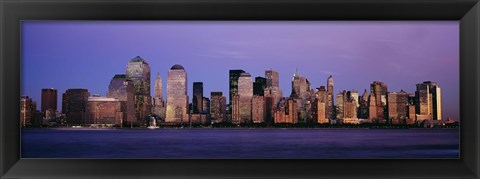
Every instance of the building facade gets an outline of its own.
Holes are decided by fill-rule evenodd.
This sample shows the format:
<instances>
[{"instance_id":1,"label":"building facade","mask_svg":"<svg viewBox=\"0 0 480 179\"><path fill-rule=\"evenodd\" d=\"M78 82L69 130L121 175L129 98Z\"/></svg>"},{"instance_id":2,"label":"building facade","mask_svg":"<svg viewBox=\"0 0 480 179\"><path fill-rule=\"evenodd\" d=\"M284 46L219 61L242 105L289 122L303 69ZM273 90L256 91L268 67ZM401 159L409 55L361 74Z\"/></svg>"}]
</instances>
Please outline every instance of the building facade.
<instances>
[{"instance_id":1,"label":"building facade","mask_svg":"<svg viewBox=\"0 0 480 179\"><path fill-rule=\"evenodd\" d=\"M406 124L407 122L407 118L409 117L408 112L408 94L402 90L399 92L389 92L388 95L388 117L391 123L394 124Z\"/></svg>"},{"instance_id":2,"label":"building facade","mask_svg":"<svg viewBox=\"0 0 480 179\"><path fill-rule=\"evenodd\" d=\"M264 116L265 118L264 111L264 98L263 96L255 95L252 98L252 117L253 123L264 123L265 121Z\"/></svg>"},{"instance_id":3,"label":"building facade","mask_svg":"<svg viewBox=\"0 0 480 179\"><path fill-rule=\"evenodd\" d=\"M107 98L114 98L119 100L121 104L121 110L123 113L123 125L130 125L138 123L137 120L135 110L135 88L132 80L124 74L116 74L111 80L109 85L109 89L106 95Z\"/></svg>"},{"instance_id":4,"label":"building facade","mask_svg":"<svg viewBox=\"0 0 480 179\"><path fill-rule=\"evenodd\" d=\"M248 123L252 122L252 106L253 88L253 84L251 75L247 73L242 73L238 79L238 87L239 105L240 123Z\"/></svg>"},{"instance_id":5,"label":"building facade","mask_svg":"<svg viewBox=\"0 0 480 179\"><path fill-rule=\"evenodd\" d=\"M211 92L210 109L210 115L213 123L217 123L228 122L226 116L226 98L227 97L223 96L222 92Z\"/></svg>"},{"instance_id":6,"label":"building facade","mask_svg":"<svg viewBox=\"0 0 480 179\"><path fill-rule=\"evenodd\" d=\"M159 73L157 76L155 82L154 95L152 103L152 113L157 116L161 120L159 121L165 122L166 112L165 102L163 96L163 81Z\"/></svg>"},{"instance_id":7,"label":"building facade","mask_svg":"<svg viewBox=\"0 0 480 179\"><path fill-rule=\"evenodd\" d=\"M192 109L194 114L198 114L203 112L203 83L201 82L194 82L193 85L193 94L192 105Z\"/></svg>"},{"instance_id":8,"label":"building facade","mask_svg":"<svg viewBox=\"0 0 480 179\"><path fill-rule=\"evenodd\" d=\"M44 116L43 117L47 119L47 120L52 119L55 117L54 115L57 110L57 89L51 88L44 88L46 89L42 89L41 100L41 112L42 112Z\"/></svg>"},{"instance_id":9,"label":"building facade","mask_svg":"<svg viewBox=\"0 0 480 179\"><path fill-rule=\"evenodd\" d=\"M121 101L117 99L104 97L93 96L88 98L88 102L86 110L87 112L87 118L86 123L94 126L101 125L114 125L121 126L123 121L123 113L121 110Z\"/></svg>"},{"instance_id":10,"label":"building facade","mask_svg":"<svg viewBox=\"0 0 480 179\"><path fill-rule=\"evenodd\" d=\"M415 100L416 98L416 111L417 115L416 116L417 120L423 120L427 119L432 120L442 120L442 106L441 89L436 82L425 81L425 82L416 85Z\"/></svg>"},{"instance_id":11,"label":"building facade","mask_svg":"<svg viewBox=\"0 0 480 179\"><path fill-rule=\"evenodd\" d=\"M150 89L150 82L151 84L150 75L151 77L149 64L143 59L138 56L129 61L126 68L126 76L133 82L135 94L135 116L139 124L143 125L147 122L143 119L151 113L151 101Z\"/></svg>"},{"instance_id":12,"label":"building facade","mask_svg":"<svg viewBox=\"0 0 480 179\"><path fill-rule=\"evenodd\" d=\"M27 126L31 126L33 121L34 116L36 111L36 106L32 99L27 96L21 96L20 101L20 125L23 127Z\"/></svg>"},{"instance_id":13,"label":"building facade","mask_svg":"<svg viewBox=\"0 0 480 179\"><path fill-rule=\"evenodd\" d=\"M238 93L238 79L242 73L245 73L245 71L240 69L235 69L237 70L229 70L229 104L232 105L233 97L235 95Z\"/></svg>"},{"instance_id":14,"label":"building facade","mask_svg":"<svg viewBox=\"0 0 480 179\"><path fill-rule=\"evenodd\" d=\"M170 123L188 123L188 108L187 84L187 74L185 70L182 66L177 64L171 67L168 74L167 85L167 98L166 115L165 122Z\"/></svg>"},{"instance_id":15,"label":"building facade","mask_svg":"<svg viewBox=\"0 0 480 179\"><path fill-rule=\"evenodd\" d=\"M336 117L335 111L335 106L334 97L335 99L334 92L334 80L332 75L330 75L327 79L327 106L328 118L331 119L335 119Z\"/></svg>"},{"instance_id":16,"label":"building facade","mask_svg":"<svg viewBox=\"0 0 480 179\"><path fill-rule=\"evenodd\" d=\"M85 124L86 116L86 110L90 94L87 89L68 89L63 93L62 102L62 111L65 115L66 121L67 124L72 125L81 125Z\"/></svg>"}]
</instances>

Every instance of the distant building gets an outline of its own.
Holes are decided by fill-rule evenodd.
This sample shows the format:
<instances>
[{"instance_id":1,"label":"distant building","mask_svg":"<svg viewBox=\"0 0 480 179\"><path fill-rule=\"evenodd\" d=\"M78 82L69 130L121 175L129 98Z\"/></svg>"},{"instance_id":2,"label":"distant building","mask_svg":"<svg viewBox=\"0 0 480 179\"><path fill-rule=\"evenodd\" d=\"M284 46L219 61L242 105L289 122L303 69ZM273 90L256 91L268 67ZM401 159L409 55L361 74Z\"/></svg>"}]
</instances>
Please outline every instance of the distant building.
<instances>
[{"instance_id":1,"label":"distant building","mask_svg":"<svg viewBox=\"0 0 480 179\"><path fill-rule=\"evenodd\" d=\"M408 112L408 94L402 90L399 92L389 92L388 95L388 117L391 121L392 124L405 124L407 123L407 119L409 116L407 112Z\"/></svg>"},{"instance_id":2,"label":"distant building","mask_svg":"<svg viewBox=\"0 0 480 179\"><path fill-rule=\"evenodd\" d=\"M117 99L113 98L101 97L88 97L87 113L87 117L86 124L94 125L116 125L121 126L123 119L123 113L121 110L121 101Z\"/></svg>"},{"instance_id":3,"label":"distant building","mask_svg":"<svg viewBox=\"0 0 480 179\"><path fill-rule=\"evenodd\" d=\"M113 98L118 99L121 103L121 110L123 113L123 124L126 125L138 124L142 124L143 122L139 123L135 115L135 88L132 80L124 74L116 74L111 80L109 85L109 89L106 95L107 98Z\"/></svg>"},{"instance_id":4,"label":"distant building","mask_svg":"<svg viewBox=\"0 0 480 179\"><path fill-rule=\"evenodd\" d=\"M313 108L314 118L316 121L316 123L322 124L329 123L328 117L327 104L327 92L325 86L320 86L320 88L317 88L316 97L316 99L313 104Z\"/></svg>"},{"instance_id":5,"label":"distant building","mask_svg":"<svg viewBox=\"0 0 480 179\"><path fill-rule=\"evenodd\" d=\"M246 73L244 72L246 71L239 69L235 70L229 70L229 104L232 105L233 97L235 95L238 93L238 79L242 73Z\"/></svg>"},{"instance_id":6,"label":"distant building","mask_svg":"<svg viewBox=\"0 0 480 179\"><path fill-rule=\"evenodd\" d=\"M308 116L309 118L309 112L312 110L308 108L311 107L306 105L311 101L310 96L311 96L310 91L310 84L306 77L300 76L298 73L298 69L293 76L292 83L292 91L290 97L296 99L297 101L297 109L299 113L299 115L298 120L302 122L307 122Z\"/></svg>"},{"instance_id":7,"label":"distant building","mask_svg":"<svg viewBox=\"0 0 480 179\"><path fill-rule=\"evenodd\" d=\"M177 64L177 65L172 66L168 74L167 87L167 98L166 117L165 121L169 123L188 123L188 108L187 83L187 74L185 70L182 66Z\"/></svg>"},{"instance_id":8,"label":"distant building","mask_svg":"<svg viewBox=\"0 0 480 179\"><path fill-rule=\"evenodd\" d=\"M262 77L257 77L256 76L255 81L253 84L253 94L259 96L264 96L264 91L266 87L266 78Z\"/></svg>"},{"instance_id":9,"label":"distant building","mask_svg":"<svg viewBox=\"0 0 480 179\"><path fill-rule=\"evenodd\" d=\"M203 83L201 82L194 82L193 85L193 94L192 105L192 109L194 114L202 113L203 111Z\"/></svg>"},{"instance_id":10,"label":"distant building","mask_svg":"<svg viewBox=\"0 0 480 179\"><path fill-rule=\"evenodd\" d=\"M129 61L126 68L126 76L132 80L133 82L135 94L135 115L139 124L144 124L147 122L143 119L151 113L151 107L150 82L151 84L150 75L150 69L149 65L145 60L138 56Z\"/></svg>"},{"instance_id":11,"label":"distant building","mask_svg":"<svg viewBox=\"0 0 480 179\"><path fill-rule=\"evenodd\" d=\"M439 86L436 82L425 81L425 82L416 85L417 89L415 93L416 103L416 114L417 112L416 119L419 120L423 120L427 119L434 120L442 120L442 105L441 90Z\"/></svg>"},{"instance_id":12,"label":"distant building","mask_svg":"<svg viewBox=\"0 0 480 179\"><path fill-rule=\"evenodd\" d=\"M382 82L378 81L374 81L370 86L372 99L373 99L375 103L374 102L373 106L368 107L372 109L373 110L369 110L369 113L370 119L376 121L376 122L385 123L388 115L387 106L387 93L388 93L387 89L387 85Z\"/></svg>"},{"instance_id":13,"label":"distant building","mask_svg":"<svg viewBox=\"0 0 480 179\"><path fill-rule=\"evenodd\" d=\"M338 93L336 98L337 104L336 103L337 110L336 115L337 113L337 119L347 119L343 121L345 121L351 119L358 119L357 114L357 103L355 97L356 96L351 94L353 93L351 92L359 94L355 91L357 90L345 91Z\"/></svg>"},{"instance_id":14,"label":"distant building","mask_svg":"<svg viewBox=\"0 0 480 179\"><path fill-rule=\"evenodd\" d=\"M252 122L252 106L253 88L253 84L251 75L247 73L242 73L238 79L238 89L239 103L240 123L243 123Z\"/></svg>"},{"instance_id":15,"label":"distant building","mask_svg":"<svg viewBox=\"0 0 480 179\"><path fill-rule=\"evenodd\" d=\"M327 80L327 109L328 115L327 115L329 119L335 119L336 117L335 111L336 111L335 107L334 98L335 98L334 93L334 82L333 77L334 76L330 75Z\"/></svg>"},{"instance_id":16,"label":"distant building","mask_svg":"<svg viewBox=\"0 0 480 179\"><path fill-rule=\"evenodd\" d=\"M36 111L36 103L34 103L32 99L27 96L21 96L20 103L20 125L23 127L27 126L31 126L33 121L34 116Z\"/></svg>"},{"instance_id":17,"label":"distant building","mask_svg":"<svg viewBox=\"0 0 480 179\"><path fill-rule=\"evenodd\" d=\"M57 89L51 88L44 88L46 89L42 89L41 102L41 111L44 115L43 117L47 119L51 119L55 117L53 114L57 111Z\"/></svg>"},{"instance_id":18,"label":"distant building","mask_svg":"<svg viewBox=\"0 0 480 179\"><path fill-rule=\"evenodd\" d=\"M62 99L62 111L65 115L66 121L67 124L72 125L80 125L85 124L86 116L86 111L88 100L90 94L87 89L82 89L78 88L80 89L67 89L64 94L63 92Z\"/></svg>"},{"instance_id":19,"label":"distant building","mask_svg":"<svg viewBox=\"0 0 480 179\"><path fill-rule=\"evenodd\" d=\"M368 114L369 104L369 96L366 89L365 90L362 95L362 96L358 98L359 100L358 118L363 119L367 119L369 118Z\"/></svg>"},{"instance_id":20,"label":"distant building","mask_svg":"<svg viewBox=\"0 0 480 179\"><path fill-rule=\"evenodd\" d=\"M274 116L275 123L283 123L294 124L298 123L298 117L299 113L297 108L298 104L297 105L298 100L290 97L291 98L282 98L279 103L274 113L275 118Z\"/></svg>"},{"instance_id":21,"label":"distant building","mask_svg":"<svg viewBox=\"0 0 480 179\"><path fill-rule=\"evenodd\" d=\"M165 102L163 96L163 88L162 79L160 75L158 73L155 81L155 85L154 92L155 92L152 103L152 113L157 116L158 116L159 120L164 122L165 121L166 113L166 109Z\"/></svg>"},{"instance_id":22,"label":"distant building","mask_svg":"<svg viewBox=\"0 0 480 179\"><path fill-rule=\"evenodd\" d=\"M210 112L210 99L206 97L202 97L203 101L202 99L202 114L209 114Z\"/></svg>"},{"instance_id":23,"label":"distant building","mask_svg":"<svg viewBox=\"0 0 480 179\"><path fill-rule=\"evenodd\" d=\"M253 123L261 123L265 122L264 115L264 97L262 96L254 95L252 99L252 117Z\"/></svg>"},{"instance_id":24,"label":"distant building","mask_svg":"<svg viewBox=\"0 0 480 179\"><path fill-rule=\"evenodd\" d=\"M214 122L215 123L228 122L226 117L226 97L222 95L222 92L211 92L210 109L210 115L213 123Z\"/></svg>"},{"instance_id":25,"label":"distant building","mask_svg":"<svg viewBox=\"0 0 480 179\"><path fill-rule=\"evenodd\" d=\"M272 69L268 70L266 70L265 73L266 85L264 91L264 96L268 94L269 96L273 97L273 106L276 106L280 100L283 96L282 90L280 89L279 84L279 73L276 71Z\"/></svg>"},{"instance_id":26,"label":"distant building","mask_svg":"<svg viewBox=\"0 0 480 179\"><path fill-rule=\"evenodd\" d=\"M231 122L234 124L239 124L243 121L241 121L240 112L240 96L237 94L233 96L232 103Z\"/></svg>"}]
</instances>

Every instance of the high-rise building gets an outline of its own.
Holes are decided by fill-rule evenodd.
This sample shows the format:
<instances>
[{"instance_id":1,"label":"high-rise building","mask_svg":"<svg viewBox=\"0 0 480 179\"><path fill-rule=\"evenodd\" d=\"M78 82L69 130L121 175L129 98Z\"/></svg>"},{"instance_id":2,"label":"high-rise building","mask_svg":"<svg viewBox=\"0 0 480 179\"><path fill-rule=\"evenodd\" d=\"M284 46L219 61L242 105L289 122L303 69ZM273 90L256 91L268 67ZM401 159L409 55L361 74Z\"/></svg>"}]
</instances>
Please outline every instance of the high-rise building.
<instances>
[{"instance_id":1,"label":"high-rise building","mask_svg":"<svg viewBox=\"0 0 480 179\"><path fill-rule=\"evenodd\" d=\"M183 66L177 64L172 66L168 73L167 86L167 98L166 117L165 121L171 123L184 123L188 122L188 107L189 101L188 103L187 88L187 74Z\"/></svg>"},{"instance_id":2,"label":"high-rise building","mask_svg":"<svg viewBox=\"0 0 480 179\"><path fill-rule=\"evenodd\" d=\"M53 114L57 111L57 89L51 88L44 88L46 89L42 89L41 102L41 112L42 112L44 116L43 117L47 119L51 119L55 117Z\"/></svg>"},{"instance_id":3,"label":"high-rise building","mask_svg":"<svg viewBox=\"0 0 480 179\"><path fill-rule=\"evenodd\" d=\"M298 117L297 102L298 100L291 97L289 98L282 98L279 102L278 106L274 111L274 122L277 123L283 123L294 124L298 123Z\"/></svg>"},{"instance_id":4,"label":"high-rise building","mask_svg":"<svg viewBox=\"0 0 480 179\"><path fill-rule=\"evenodd\" d=\"M194 82L193 85L193 94L192 105L192 109L194 114L202 113L203 111L203 83L201 82Z\"/></svg>"},{"instance_id":5,"label":"high-rise building","mask_svg":"<svg viewBox=\"0 0 480 179\"><path fill-rule=\"evenodd\" d=\"M109 89L106 95L107 98L114 98L119 100L121 104L121 110L123 113L123 124L128 125L137 124L137 119L135 115L135 88L132 80L124 74L116 74L111 80L109 85Z\"/></svg>"},{"instance_id":6,"label":"high-rise building","mask_svg":"<svg viewBox=\"0 0 480 179\"><path fill-rule=\"evenodd\" d=\"M232 109L231 116L231 122L234 124L239 124L243 121L241 121L240 112L240 98L238 94L237 94L233 96L232 102L232 106L231 111Z\"/></svg>"},{"instance_id":7,"label":"high-rise building","mask_svg":"<svg viewBox=\"0 0 480 179\"><path fill-rule=\"evenodd\" d=\"M331 119L335 119L336 117L335 111L336 111L335 107L334 98L335 98L334 93L334 82L333 77L334 76L330 75L327 80L327 106L328 118Z\"/></svg>"},{"instance_id":8,"label":"high-rise building","mask_svg":"<svg viewBox=\"0 0 480 179\"><path fill-rule=\"evenodd\" d=\"M85 124L86 117L86 111L88 100L90 94L87 89L83 89L79 88L80 89L67 89L64 94L63 92L62 99L62 111L65 115L66 119L66 123L70 125L80 125Z\"/></svg>"},{"instance_id":9,"label":"high-rise building","mask_svg":"<svg viewBox=\"0 0 480 179\"><path fill-rule=\"evenodd\" d=\"M211 92L210 109L210 115L211 117L213 122L216 123L227 122L226 119L226 97L222 95L222 92Z\"/></svg>"},{"instance_id":10,"label":"high-rise building","mask_svg":"<svg viewBox=\"0 0 480 179\"><path fill-rule=\"evenodd\" d=\"M151 84L150 77L150 69L149 65L145 60L138 56L129 61L126 68L126 76L133 82L135 94L135 114L138 123L142 125L146 123L144 118L151 113L151 107L150 82Z\"/></svg>"},{"instance_id":11,"label":"high-rise building","mask_svg":"<svg viewBox=\"0 0 480 179\"><path fill-rule=\"evenodd\" d=\"M299 75L298 71L297 69L294 75L293 74L292 85L292 92L290 96L292 98L296 100L297 102L297 109L300 115L299 114L298 120L301 122L306 122L310 115L309 114L311 111L309 103L311 102L310 96L314 96L310 93L310 84L307 79L308 78Z\"/></svg>"},{"instance_id":12,"label":"high-rise building","mask_svg":"<svg viewBox=\"0 0 480 179\"><path fill-rule=\"evenodd\" d=\"M254 95L252 99L252 117L253 123L261 123L265 122L264 117L265 117L264 112L264 97L262 96Z\"/></svg>"},{"instance_id":13,"label":"high-rise building","mask_svg":"<svg viewBox=\"0 0 480 179\"><path fill-rule=\"evenodd\" d=\"M442 120L442 109L441 90L439 86L436 82L425 81L425 82L416 85L417 89L415 93L416 103L416 109L417 117L416 115L417 120L423 120L427 119L434 120Z\"/></svg>"},{"instance_id":14,"label":"high-rise building","mask_svg":"<svg viewBox=\"0 0 480 179\"><path fill-rule=\"evenodd\" d=\"M355 97L355 95L351 95L357 93L356 90L346 91L344 89L344 91L337 94L336 103L337 101L336 105L337 111L336 110L337 118L339 123L346 123L357 124L359 123L357 115L357 103Z\"/></svg>"},{"instance_id":15,"label":"high-rise building","mask_svg":"<svg viewBox=\"0 0 480 179\"><path fill-rule=\"evenodd\" d=\"M322 124L327 123L329 123L327 109L327 92L325 86L320 86L320 88L317 88L316 97L316 98L312 106L314 115L314 119L316 119L316 123Z\"/></svg>"},{"instance_id":16,"label":"high-rise building","mask_svg":"<svg viewBox=\"0 0 480 179\"><path fill-rule=\"evenodd\" d=\"M124 118L123 115L124 114L121 110L121 101L115 98L111 98L94 96L88 98L87 108L86 109L87 116L86 124L97 125L114 125L121 126Z\"/></svg>"},{"instance_id":17,"label":"high-rise building","mask_svg":"<svg viewBox=\"0 0 480 179\"><path fill-rule=\"evenodd\" d=\"M362 95L359 99L359 104L358 117L361 119L367 119L369 118L368 114L369 102L368 104L369 99L369 96L366 89L365 89Z\"/></svg>"},{"instance_id":18,"label":"high-rise building","mask_svg":"<svg viewBox=\"0 0 480 179\"><path fill-rule=\"evenodd\" d=\"M240 69L236 69L238 70L229 70L229 104L232 105L233 96L237 94L238 92L238 79L242 73L245 73L245 71Z\"/></svg>"},{"instance_id":19,"label":"high-rise building","mask_svg":"<svg viewBox=\"0 0 480 179\"><path fill-rule=\"evenodd\" d=\"M264 91L266 87L266 78L262 77L257 77L256 76L255 81L253 84L253 94L259 96L264 96Z\"/></svg>"},{"instance_id":20,"label":"high-rise building","mask_svg":"<svg viewBox=\"0 0 480 179\"><path fill-rule=\"evenodd\" d=\"M388 117L392 124L406 124L406 120L408 117L408 94L402 90L399 92L389 92L388 95Z\"/></svg>"},{"instance_id":21,"label":"high-rise building","mask_svg":"<svg viewBox=\"0 0 480 179\"><path fill-rule=\"evenodd\" d=\"M20 125L23 127L32 125L33 120L36 110L36 105L33 101L32 99L27 96L21 96L20 103Z\"/></svg>"},{"instance_id":22,"label":"high-rise building","mask_svg":"<svg viewBox=\"0 0 480 179\"><path fill-rule=\"evenodd\" d=\"M243 123L251 122L252 118L252 106L253 88L253 84L251 75L247 73L242 73L238 79L238 88L239 102L239 106L240 122Z\"/></svg>"},{"instance_id":23,"label":"high-rise building","mask_svg":"<svg viewBox=\"0 0 480 179\"><path fill-rule=\"evenodd\" d=\"M205 114L209 114L210 112L210 99L206 97L202 97L202 109L201 113Z\"/></svg>"},{"instance_id":24,"label":"high-rise building","mask_svg":"<svg viewBox=\"0 0 480 179\"><path fill-rule=\"evenodd\" d=\"M264 96L270 95L273 99L273 106L277 106L278 103L283 96L282 91L279 86L279 73L276 71L271 69L265 71L266 86L264 90ZM273 113L269 114L266 115L272 115Z\"/></svg>"},{"instance_id":25,"label":"high-rise building","mask_svg":"<svg viewBox=\"0 0 480 179\"><path fill-rule=\"evenodd\" d=\"M163 82L161 77L158 73L155 82L155 86L154 93L155 91L154 97L152 103L152 112L153 114L158 116L161 121L165 121L166 111L165 102L163 96Z\"/></svg>"},{"instance_id":26,"label":"high-rise building","mask_svg":"<svg viewBox=\"0 0 480 179\"><path fill-rule=\"evenodd\" d=\"M370 95L374 97L375 99L376 114L370 114L370 113L374 112L369 110L370 119L379 120L377 121L383 123L385 122L388 115L387 102L387 93L388 93L387 89L387 85L382 82L378 81L374 81L370 86Z\"/></svg>"}]
</instances>

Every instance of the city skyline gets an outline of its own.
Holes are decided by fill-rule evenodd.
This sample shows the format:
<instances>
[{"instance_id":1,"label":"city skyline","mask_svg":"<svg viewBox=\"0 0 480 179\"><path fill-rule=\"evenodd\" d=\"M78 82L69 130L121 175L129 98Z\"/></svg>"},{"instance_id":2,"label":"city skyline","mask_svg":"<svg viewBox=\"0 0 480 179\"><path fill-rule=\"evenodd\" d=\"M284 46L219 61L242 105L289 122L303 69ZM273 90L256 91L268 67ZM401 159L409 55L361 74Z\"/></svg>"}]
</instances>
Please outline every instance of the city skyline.
<instances>
[{"instance_id":1,"label":"city skyline","mask_svg":"<svg viewBox=\"0 0 480 179\"><path fill-rule=\"evenodd\" d=\"M381 81L389 86L388 92L398 92L402 89L409 93L415 92L415 85L424 81L436 81L442 86L442 90L444 109L444 118L450 117L458 119L459 115L459 108L458 101L459 95L458 91L459 87L458 78L459 78L458 67L458 22L450 22L434 23L430 22L422 23L417 22L381 23L365 22L367 25L359 23L353 23L353 26L367 26L359 29L364 31L367 29L372 30L371 26L384 31L393 26L397 28L410 29L411 31L412 26L420 29L402 35L410 36L414 36L419 39L421 45L435 43L422 38L432 32L431 38L440 38L436 41L444 42L442 48L438 47L429 51L421 51L426 53L435 53L442 58L437 59L441 62L432 63L432 57L424 60L427 64L422 61L414 60L405 62L396 60L385 62L379 59L383 59L382 56L376 58L380 58L372 61L375 63L380 63L382 68L375 67L370 60L350 60L356 56L348 56L349 53L339 53L340 57L335 60L343 60L341 63L334 60L325 60L330 58L320 56L314 59L302 57L298 54L299 63L294 60L288 60L291 58L280 58L281 51L273 52L264 51L270 58L263 60L256 59L255 64L245 64L245 62L251 62L251 58L259 58L241 53L231 53L215 52L214 48L212 53L219 53L216 55L189 54L198 58L189 58L185 63L181 62L186 60L180 57L172 59L166 56L162 59L161 52L154 52L150 49L141 54L130 54L127 57L115 58L112 62L111 57L105 58L108 56L118 56L115 53L99 52L91 58L104 60L97 60L87 61L87 66L90 66L92 70L95 70L96 74L90 74L86 72L79 74L79 71L86 70L82 68L71 68L65 69L59 68L66 62L73 63L70 65L77 67L79 57L75 56L76 53L69 54L57 53L65 59L64 61L55 57L51 60L58 63L48 66L51 62L47 60L40 62L42 69L35 69L36 64L43 58L36 56L40 54L56 54L55 50L44 52L42 50L32 49L35 45L43 44L41 39L44 38L41 33L45 29L61 30L70 27L79 26L85 28L75 32L97 30L96 33L105 33L106 29L113 29L112 27L104 29L99 29L95 26L102 26L102 24L97 22L79 22L75 23L57 22L48 22L45 24L34 22L28 22L23 25L25 39L22 37L22 43L24 46L22 53L24 58L22 60L22 95L30 96L35 101L39 103L40 89L52 87L58 89L58 93L63 93L66 89L75 88L87 88L91 94L98 94L105 96L108 89L108 84L114 75L125 73L125 63L136 56L140 56L146 60L150 65L152 71L150 77L152 86L157 73L161 75L161 79L167 79L167 73L171 66L178 63L185 67L188 75L188 85L187 95L189 95L189 103L192 103L193 82L203 82L204 89L203 95L210 98L210 92L221 91L226 96L228 102L228 70L233 69L241 69L251 74L253 83L255 77L260 76L265 77L265 70L273 69L279 72L280 83L279 85L283 92L283 96L288 96L291 92L291 80L296 68L298 68L300 75L308 78L314 89L320 86L327 86L327 76L333 75L335 79L335 88L334 95L344 90L357 89L360 93L365 89L369 90L369 84L373 81ZM270 22L265 24L260 24L252 22L248 23L228 23L224 22L212 23L207 23L203 26L198 23L173 23L159 23L165 27L170 27L164 25L178 26L183 27L185 32L186 26L198 26L204 34L200 33L191 35L201 39L202 35L207 37L211 37L213 32L208 32L207 28L212 31L219 30L213 27L217 27L228 26L222 28L229 29L238 26L250 26L244 28L252 30L253 29L260 28L263 35L266 35L267 30L272 30L281 26L285 28L284 31L291 32L294 30L298 30L298 26L312 26L309 28L320 28L315 26L321 26L328 29L327 27L313 23L274 23ZM388 38L375 40L383 41L387 44L394 44L387 48L383 47L382 50L390 49L394 52L399 43L394 35L403 34L400 32L392 32L393 35L383 35L394 39L388 42ZM282 39L289 44L305 44L314 43L311 41L302 41L303 43L298 43L298 39L307 40L304 38L295 38L291 36L286 36L290 38ZM276 42L279 40L267 35L265 39L253 39L260 41L256 43L252 41L251 45L259 48L257 43L271 43L270 41ZM416 46L409 48L404 44L400 45L405 53L412 50L422 50L422 47ZM334 68L323 67L330 65L334 67L338 63L343 64L347 62L351 65ZM118 26L123 24L121 23L104 22L103 26ZM61 41L66 44L68 41L73 42L71 38L64 39L60 38L53 41ZM338 26L349 26L347 22L341 23L332 23ZM145 22L144 26L155 26L155 22ZM297 53L303 49L299 48L293 49L291 53ZM366 79L361 76L371 76L371 72L375 78L371 79ZM352 42L338 42L352 45L353 46L358 45ZM395 73L386 73L385 70L390 70L396 69ZM323 63L323 65L308 65L317 62ZM246 44L238 43L231 46L242 46ZM130 23L132 27L138 26L138 23ZM67 46L64 50L71 51L72 49ZM51 70L58 71L60 75L51 72ZM440 25L445 32L437 29ZM64 36L72 38L72 35L64 34ZM143 51L136 48L137 53L141 53ZM419 66L425 70L415 70ZM218 61L223 58L230 60L225 61ZM424 33L424 36L418 36L418 33ZM268 60L276 57L280 60ZM163 90L163 96L166 96L166 90ZM49 31L45 36L52 36ZM412 62L419 62L419 65L412 64ZM448 62L452 64L443 64L442 61ZM161 83L166 87L166 80ZM153 87L150 87L151 94L153 94ZM69 73L78 74L77 76L73 75L68 75ZM314 48L317 46L306 46L305 47ZM448 38L443 36L446 34L450 35ZM293 36L300 36L296 32ZM380 44L374 48L381 48ZM181 36L187 33L180 32ZM238 42L232 39L231 43ZM363 51L351 52L354 53L360 53ZM455 46L455 48L446 48L451 46ZM157 53L161 54L155 59ZM360 59L364 56L359 55L358 58ZM39 38L32 41L31 38ZM196 48L200 48L200 44L197 45ZM408 57L414 57L410 53ZM47 77L55 74L55 77ZM61 106L61 100L57 105ZM122 48L114 47L117 50ZM401 53L394 53L395 56ZM278 50L286 47L282 46ZM51 74L46 74L49 70ZM79 76L84 77L79 80ZM399 79L398 76L405 77ZM60 80L50 80L60 78ZM67 80L72 78L72 82ZM31 81L36 81L33 83L28 83ZM414 42L408 42L409 45ZM322 46L328 49L330 47ZM78 49L80 52L84 49ZM215 71L210 69L214 67ZM82 56L81 53L76 55ZM279 34L287 34L284 32ZM183 42L187 44L189 41ZM34 43L32 44L24 44L26 43ZM446 58L444 54L448 54ZM208 66L214 64L216 66ZM353 70L350 66L354 66ZM40 85L42 81L44 85ZM85 65L80 64L80 67ZM352 70L351 73L347 70ZM422 41L429 41L422 43ZM424 75L422 73L429 73ZM108 75L103 76L104 73ZM35 78L31 79L33 75ZM97 36L101 38L105 37ZM448 41L450 43L444 43ZM50 44L47 46L53 46ZM325 53L325 51L319 50ZM129 53L135 53L131 51ZM329 55L335 55L333 53ZM219 65L222 62L226 62ZM385 65L390 64L391 66ZM166 49L171 49L172 47Z\"/></svg>"}]
</instances>

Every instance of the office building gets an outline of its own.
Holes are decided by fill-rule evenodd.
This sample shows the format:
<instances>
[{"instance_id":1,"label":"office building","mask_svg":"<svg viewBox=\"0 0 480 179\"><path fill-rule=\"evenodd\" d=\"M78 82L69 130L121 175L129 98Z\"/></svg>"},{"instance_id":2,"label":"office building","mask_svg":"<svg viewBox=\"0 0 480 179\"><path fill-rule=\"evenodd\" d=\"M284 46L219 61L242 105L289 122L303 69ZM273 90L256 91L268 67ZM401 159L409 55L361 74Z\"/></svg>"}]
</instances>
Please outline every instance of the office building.
<instances>
[{"instance_id":1,"label":"office building","mask_svg":"<svg viewBox=\"0 0 480 179\"><path fill-rule=\"evenodd\" d=\"M167 86L167 98L166 115L165 122L170 123L188 123L188 107L189 101L188 103L187 88L187 74L184 68L180 65L177 64L172 66L168 73Z\"/></svg>"}]
</instances>

